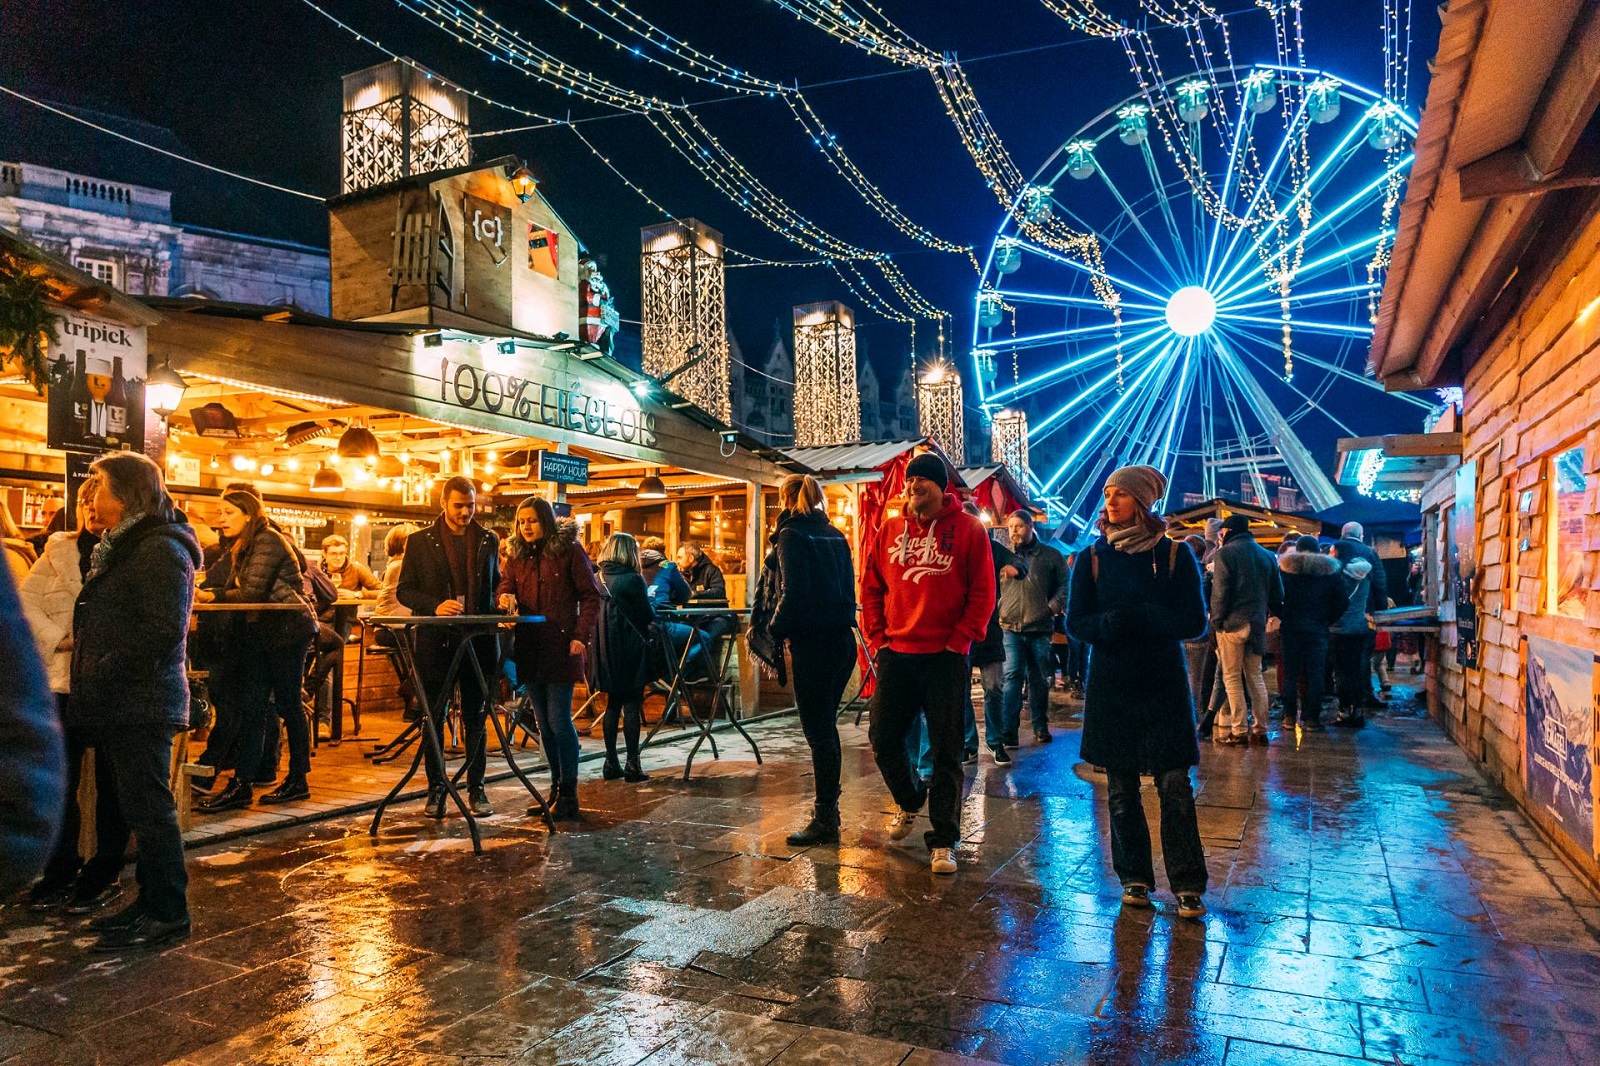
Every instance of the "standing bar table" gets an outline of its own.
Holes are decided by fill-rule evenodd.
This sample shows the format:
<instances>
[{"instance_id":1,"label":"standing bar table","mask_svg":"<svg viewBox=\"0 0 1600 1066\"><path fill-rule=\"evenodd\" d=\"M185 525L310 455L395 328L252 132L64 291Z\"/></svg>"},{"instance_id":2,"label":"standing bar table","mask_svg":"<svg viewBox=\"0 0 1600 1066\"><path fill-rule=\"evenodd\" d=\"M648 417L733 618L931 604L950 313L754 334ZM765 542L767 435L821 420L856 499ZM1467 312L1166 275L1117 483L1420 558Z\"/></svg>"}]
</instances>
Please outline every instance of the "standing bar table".
<instances>
[{"instance_id":1,"label":"standing bar table","mask_svg":"<svg viewBox=\"0 0 1600 1066\"><path fill-rule=\"evenodd\" d=\"M507 730L503 728L492 706L492 690L476 655L467 655L474 637L497 637L499 629L546 621L543 615L476 614L448 616L371 616L367 621L394 634L402 673L411 680L418 698L420 743L406 773L378 805L369 832L376 837L384 811L414 777L427 752L431 751L444 767L444 755L434 723L446 709L465 660L471 662L485 700L485 715L499 737L501 752L511 770L532 796L549 826L554 829L552 817L545 800L515 760ZM416 664L414 640L417 630L446 626L460 638L437 695L438 707L434 705ZM462 799L447 769L441 783L467 822L475 854L483 852L476 819ZM497 639L496 676L501 662Z\"/></svg>"},{"instance_id":2,"label":"standing bar table","mask_svg":"<svg viewBox=\"0 0 1600 1066\"><path fill-rule=\"evenodd\" d=\"M666 610L658 612L658 622L677 622L688 625L694 632L675 661L671 653L667 657L672 673L663 713L644 740L645 745L650 742L679 703L700 733L686 757L682 778L689 780L693 761L702 744L709 742L714 758L721 758L712 732L720 705L725 711L726 719L750 747L759 766L763 761L756 743L742 726L739 713L732 703L723 699L726 672L738 634L750 615L749 608L703 607ZM694 637L705 639L700 627L718 618L732 621L732 629L724 636L720 653L705 640L711 667L712 701L706 717L702 720L694 712L692 703L683 698L683 691L690 683L685 676L691 654L698 642ZM670 653L670 641L663 637Z\"/></svg>"}]
</instances>

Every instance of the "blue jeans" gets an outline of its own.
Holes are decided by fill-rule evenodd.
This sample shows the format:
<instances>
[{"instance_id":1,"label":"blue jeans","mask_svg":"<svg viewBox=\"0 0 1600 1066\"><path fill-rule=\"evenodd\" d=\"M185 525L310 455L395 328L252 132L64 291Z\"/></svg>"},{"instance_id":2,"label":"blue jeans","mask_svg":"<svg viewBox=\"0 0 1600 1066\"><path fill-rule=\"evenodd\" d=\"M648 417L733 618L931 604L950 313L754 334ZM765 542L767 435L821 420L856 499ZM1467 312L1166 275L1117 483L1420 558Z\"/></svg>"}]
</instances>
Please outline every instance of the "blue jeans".
<instances>
[{"instance_id":1,"label":"blue jeans","mask_svg":"<svg viewBox=\"0 0 1600 1066\"><path fill-rule=\"evenodd\" d=\"M1022 685L1025 670L1028 683L1031 724L1035 732L1045 732L1048 727L1049 683L1046 677L1053 676L1052 637L1049 632L1031 633L1002 632L1005 657L1003 676L1006 735L1014 735L1019 728L1022 699Z\"/></svg>"},{"instance_id":2,"label":"blue jeans","mask_svg":"<svg viewBox=\"0 0 1600 1066\"><path fill-rule=\"evenodd\" d=\"M985 741L991 750L1003 747L1006 734L1004 727L1003 662L995 662L974 668L978 673L985 707L984 731ZM969 691L968 704L968 749L975 749L977 740L974 708Z\"/></svg>"},{"instance_id":3,"label":"blue jeans","mask_svg":"<svg viewBox=\"0 0 1600 1066\"><path fill-rule=\"evenodd\" d=\"M574 687L573 683L528 683L525 689L537 718L546 760L555 783L575 787L580 753L579 740L572 718L572 704Z\"/></svg>"}]
</instances>

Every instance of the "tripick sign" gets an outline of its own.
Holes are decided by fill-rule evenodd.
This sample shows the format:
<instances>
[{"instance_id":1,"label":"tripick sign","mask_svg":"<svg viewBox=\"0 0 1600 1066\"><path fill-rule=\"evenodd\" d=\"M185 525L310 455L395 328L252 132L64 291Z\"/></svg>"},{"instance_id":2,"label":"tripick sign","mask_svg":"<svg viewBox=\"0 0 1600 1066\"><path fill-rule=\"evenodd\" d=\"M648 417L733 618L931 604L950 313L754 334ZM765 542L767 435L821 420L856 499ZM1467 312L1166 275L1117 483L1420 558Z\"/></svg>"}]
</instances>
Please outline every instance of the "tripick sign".
<instances>
[{"instance_id":1,"label":"tripick sign","mask_svg":"<svg viewBox=\"0 0 1600 1066\"><path fill-rule=\"evenodd\" d=\"M544 450L536 452L537 458L535 480L575 485L588 485L588 460L581 457Z\"/></svg>"},{"instance_id":2,"label":"tripick sign","mask_svg":"<svg viewBox=\"0 0 1600 1066\"><path fill-rule=\"evenodd\" d=\"M566 388L477 367L470 363L443 357L438 365L439 401L449 405L501 415L536 424L651 448L657 444L655 415L631 404L625 405L603 397L585 394L578 382Z\"/></svg>"},{"instance_id":3,"label":"tripick sign","mask_svg":"<svg viewBox=\"0 0 1600 1066\"><path fill-rule=\"evenodd\" d=\"M59 343L50 362L47 401L47 447L56 450L94 452L145 448L145 408L144 383L147 367L147 330L64 309L58 316Z\"/></svg>"}]
</instances>

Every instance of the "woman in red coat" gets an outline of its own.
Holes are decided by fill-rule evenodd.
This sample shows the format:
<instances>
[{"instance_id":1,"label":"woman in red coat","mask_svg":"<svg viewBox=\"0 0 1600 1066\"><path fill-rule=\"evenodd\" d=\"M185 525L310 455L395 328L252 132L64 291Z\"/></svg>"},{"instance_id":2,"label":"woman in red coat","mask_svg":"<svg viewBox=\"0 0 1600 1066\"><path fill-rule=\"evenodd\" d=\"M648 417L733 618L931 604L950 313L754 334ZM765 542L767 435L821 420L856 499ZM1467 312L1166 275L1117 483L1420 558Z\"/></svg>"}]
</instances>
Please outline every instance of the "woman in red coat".
<instances>
[{"instance_id":1,"label":"woman in red coat","mask_svg":"<svg viewBox=\"0 0 1600 1066\"><path fill-rule=\"evenodd\" d=\"M518 683L524 686L537 716L546 757L552 776L554 797L553 816L559 820L576 820L579 815L576 788L580 744L571 717L574 684L585 677L584 663L586 647L595 637L602 593L590 561L578 545L576 524L569 520L557 521L549 501L530 496L520 505L497 592L500 609L544 616L545 622L517 627L514 650Z\"/></svg>"}]
</instances>

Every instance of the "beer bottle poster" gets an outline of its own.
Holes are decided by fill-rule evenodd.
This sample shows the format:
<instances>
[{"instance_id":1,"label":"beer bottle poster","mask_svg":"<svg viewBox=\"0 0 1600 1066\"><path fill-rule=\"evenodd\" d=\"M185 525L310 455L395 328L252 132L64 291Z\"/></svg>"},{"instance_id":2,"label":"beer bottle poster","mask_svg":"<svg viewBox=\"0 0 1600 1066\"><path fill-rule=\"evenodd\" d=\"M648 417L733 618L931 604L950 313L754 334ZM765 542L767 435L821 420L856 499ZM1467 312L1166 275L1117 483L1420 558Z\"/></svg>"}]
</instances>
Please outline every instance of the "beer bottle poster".
<instances>
[{"instance_id":1,"label":"beer bottle poster","mask_svg":"<svg viewBox=\"0 0 1600 1066\"><path fill-rule=\"evenodd\" d=\"M144 391L147 362L146 328L133 327L79 312L63 311L59 316L58 333L59 343L52 351L47 395L47 446L53 450L96 452L127 449L144 450L146 417Z\"/></svg>"}]
</instances>

